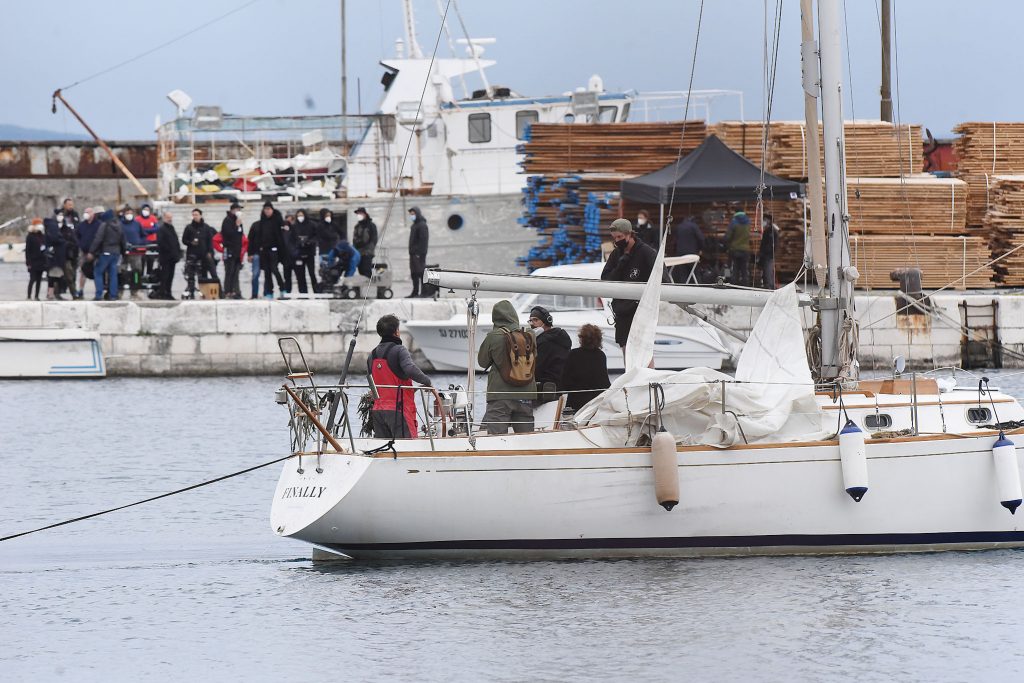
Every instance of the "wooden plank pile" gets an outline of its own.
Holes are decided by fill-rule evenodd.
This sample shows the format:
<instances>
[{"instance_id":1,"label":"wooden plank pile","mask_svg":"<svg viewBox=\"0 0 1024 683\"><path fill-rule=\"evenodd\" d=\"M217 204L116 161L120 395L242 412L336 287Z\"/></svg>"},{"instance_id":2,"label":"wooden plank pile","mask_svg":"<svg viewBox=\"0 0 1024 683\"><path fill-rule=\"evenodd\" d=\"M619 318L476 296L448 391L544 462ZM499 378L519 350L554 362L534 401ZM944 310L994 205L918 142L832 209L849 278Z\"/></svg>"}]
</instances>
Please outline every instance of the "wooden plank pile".
<instances>
[{"instance_id":1,"label":"wooden plank pile","mask_svg":"<svg viewBox=\"0 0 1024 683\"><path fill-rule=\"evenodd\" d=\"M604 228L619 214L619 189L624 176L615 174L531 175L524 190L524 214L519 220L520 224L537 230L540 242L517 262L531 271L539 267L600 260L600 251Z\"/></svg>"},{"instance_id":2,"label":"wooden plank pile","mask_svg":"<svg viewBox=\"0 0 1024 683\"><path fill-rule=\"evenodd\" d=\"M844 126L848 177L893 177L920 172L922 168L922 149L921 126L912 124L899 126L881 121L847 121ZM806 180L808 173L805 145L806 125L798 121L778 121L769 123L767 134L767 157L766 170L774 175L797 180ZM763 156L762 146L763 124L759 122L726 121L709 125L708 132L716 135L732 149L760 167ZM822 142L822 128L819 124L819 142Z\"/></svg>"},{"instance_id":3,"label":"wooden plank pile","mask_svg":"<svg viewBox=\"0 0 1024 683\"><path fill-rule=\"evenodd\" d=\"M917 267L922 270L922 284L927 289L937 289L954 283L951 288L959 289L992 287L992 269L985 266L989 259L988 243L984 238L975 236L894 235L884 236L850 236L851 262L860 272L858 287L876 289L898 289L898 283L891 281L890 272L900 268Z\"/></svg>"},{"instance_id":4,"label":"wooden plank pile","mask_svg":"<svg viewBox=\"0 0 1024 683\"><path fill-rule=\"evenodd\" d=\"M998 175L990 177L991 203L984 217L984 228L988 234L991 251L991 258L997 258L1016 248L1021 248L993 265L996 282L1003 286L1024 287L1024 216L1024 175Z\"/></svg>"},{"instance_id":5,"label":"wooden plank pile","mask_svg":"<svg viewBox=\"0 0 1024 683\"><path fill-rule=\"evenodd\" d=\"M964 122L953 128L954 132L959 134L954 146L958 161L958 174L968 185L968 226L980 229L984 225L985 213L992 202L991 176L1024 174L1024 122Z\"/></svg>"},{"instance_id":6,"label":"wooden plank pile","mask_svg":"<svg viewBox=\"0 0 1024 683\"><path fill-rule=\"evenodd\" d=\"M637 176L659 169L676 160L682 139L682 152L684 156L697 147L706 138L706 124L702 121L685 121L644 123L578 124L534 124L530 126L526 142L516 148L524 156L520 164L526 174L615 173Z\"/></svg>"},{"instance_id":7,"label":"wooden plank pile","mask_svg":"<svg viewBox=\"0 0 1024 683\"><path fill-rule=\"evenodd\" d=\"M848 178L847 184L851 234L861 235L961 235L966 233L967 185L959 179L938 178L925 174L901 178Z\"/></svg>"}]
</instances>

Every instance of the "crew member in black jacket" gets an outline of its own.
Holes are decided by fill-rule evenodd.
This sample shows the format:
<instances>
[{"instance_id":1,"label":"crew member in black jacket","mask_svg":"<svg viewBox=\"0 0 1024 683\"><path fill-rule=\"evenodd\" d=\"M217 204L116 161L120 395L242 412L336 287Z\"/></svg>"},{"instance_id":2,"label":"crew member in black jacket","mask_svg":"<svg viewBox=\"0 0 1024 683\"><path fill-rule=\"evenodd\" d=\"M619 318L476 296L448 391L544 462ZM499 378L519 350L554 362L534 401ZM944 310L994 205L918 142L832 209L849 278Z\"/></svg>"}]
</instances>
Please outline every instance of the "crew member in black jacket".
<instances>
[{"instance_id":1,"label":"crew member in black jacket","mask_svg":"<svg viewBox=\"0 0 1024 683\"><path fill-rule=\"evenodd\" d=\"M646 283L651 274L657 255L652 247L636 238L633 231L632 225L628 219L620 218L612 222L610 228L611 237L615 247L605 265L601 274L601 280ZM637 300L612 299L611 305L615 321L615 341L624 352L634 315L639 304Z\"/></svg>"},{"instance_id":2,"label":"crew member in black jacket","mask_svg":"<svg viewBox=\"0 0 1024 683\"><path fill-rule=\"evenodd\" d=\"M157 299L173 299L172 286L176 265L180 260L182 255L178 235L173 224L173 212L165 211L162 216L162 220L157 227L157 238L158 260L160 277L158 287L150 298Z\"/></svg>"},{"instance_id":3,"label":"crew member in black jacket","mask_svg":"<svg viewBox=\"0 0 1024 683\"><path fill-rule=\"evenodd\" d=\"M241 217L242 206L236 202L231 204L230 208L222 222L220 233L222 241L225 272L225 284L224 298L241 299L239 276L242 258L243 226Z\"/></svg>"},{"instance_id":4,"label":"crew member in black jacket","mask_svg":"<svg viewBox=\"0 0 1024 683\"><path fill-rule=\"evenodd\" d=\"M304 209L298 209L295 214L295 221L291 228L293 238L296 244L296 269L297 277L304 272L308 273L311 292L319 292L319 286L316 276L316 257L317 245L316 222L312 220Z\"/></svg>"},{"instance_id":5,"label":"crew member in black jacket","mask_svg":"<svg viewBox=\"0 0 1024 683\"><path fill-rule=\"evenodd\" d=\"M427 223L418 207L411 207L408 214L412 220L408 245L410 272L412 283L412 292L408 298L420 297L423 277L426 266L426 262L429 240L429 229Z\"/></svg>"},{"instance_id":6,"label":"crew member in black jacket","mask_svg":"<svg viewBox=\"0 0 1024 683\"><path fill-rule=\"evenodd\" d=\"M264 298L273 298L275 279L280 288L284 289L285 285L278 265L284 246L282 232L284 221L280 212L275 208L271 202L267 201L263 206L260 218L252 227L250 233L248 253L250 263L254 255L258 255L264 281Z\"/></svg>"},{"instance_id":7,"label":"crew member in black jacket","mask_svg":"<svg viewBox=\"0 0 1024 683\"><path fill-rule=\"evenodd\" d=\"M205 222L202 211L197 208L192 211L192 220L182 232L182 242L186 248L186 261L185 274L187 282L187 294L189 298L195 298L195 279L198 274L200 280L204 279L219 282L214 261L212 239L217 231Z\"/></svg>"},{"instance_id":8,"label":"crew member in black jacket","mask_svg":"<svg viewBox=\"0 0 1024 683\"><path fill-rule=\"evenodd\" d=\"M378 233L377 226L369 217L365 208L360 207L355 210L355 215L358 220L353 231L353 246L360 254L360 261L358 267L358 272L365 277L371 277L376 246L378 241Z\"/></svg>"},{"instance_id":9,"label":"crew member in black jacket","mask_svg":"<svg viewBox=\"0 0 1024 683\"><path fill-rule=\"evenodd\" d=\"M572 341L568 334L561 328L553 326L553 317L548 310L540 306L536 306L531 309L528 323L537 333L536 343L537 357L535 372L535 380L537 384L537 403L540 404L555 400L564 365L572 345Z\"/></svg>"}]
</instances>

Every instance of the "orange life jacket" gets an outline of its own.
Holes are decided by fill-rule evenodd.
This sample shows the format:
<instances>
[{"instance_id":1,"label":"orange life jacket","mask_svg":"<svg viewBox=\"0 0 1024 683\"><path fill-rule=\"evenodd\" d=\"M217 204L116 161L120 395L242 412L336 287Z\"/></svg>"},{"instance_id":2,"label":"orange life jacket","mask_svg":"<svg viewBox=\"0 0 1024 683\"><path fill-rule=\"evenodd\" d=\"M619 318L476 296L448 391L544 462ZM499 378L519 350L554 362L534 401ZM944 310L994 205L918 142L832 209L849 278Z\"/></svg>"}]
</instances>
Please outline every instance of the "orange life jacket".
<instances>
[{"instance_id":1,"label":"orange life jacket","mask_svg":"<svg viewBox=\"0 0 1024 683\"><path fill-rule=\"evenodd\" d=\"M392 344L380 353L377 348L371 352L370 369L372 379L377 387L378 397L375 401L372 409L376 411L393 411L402 413L407 424L410 437L415 439L418 435L416 415L416 393L412 388L412 380L408 378L402 379L394 371L388 362L388 358L394 356L398 348L398 344Z\"/></svg>"}]
</instances>

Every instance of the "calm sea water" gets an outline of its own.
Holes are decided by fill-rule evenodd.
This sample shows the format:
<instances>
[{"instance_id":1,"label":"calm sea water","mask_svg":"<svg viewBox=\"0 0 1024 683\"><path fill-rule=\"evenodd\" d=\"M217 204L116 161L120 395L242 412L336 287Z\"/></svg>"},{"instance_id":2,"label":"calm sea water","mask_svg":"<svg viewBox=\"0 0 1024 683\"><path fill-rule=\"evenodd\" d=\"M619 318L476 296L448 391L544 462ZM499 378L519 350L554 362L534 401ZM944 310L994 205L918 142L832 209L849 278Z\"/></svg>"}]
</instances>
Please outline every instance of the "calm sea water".
<instances>
[{"instance_id":1,"label":"calm sea water","mask_svg":"<svg viewBox=\"0 0 1024 683\"><path fill-rule=\"evenodd\" d=\"M612 561L447 563L395 565L312 565L307 546L272 535L267 516L279 465L213 486L59 529L0 543L0 681L271 680L559 681L564 680L971 680L1024 674L1024 552L1008 551L867 557ZM153 495L281 456L287 447L284 410L271 400L278 378L0 382L0 536ZM1021 375L998 382L1024 397Z\"/></svg>"}]
</instances>

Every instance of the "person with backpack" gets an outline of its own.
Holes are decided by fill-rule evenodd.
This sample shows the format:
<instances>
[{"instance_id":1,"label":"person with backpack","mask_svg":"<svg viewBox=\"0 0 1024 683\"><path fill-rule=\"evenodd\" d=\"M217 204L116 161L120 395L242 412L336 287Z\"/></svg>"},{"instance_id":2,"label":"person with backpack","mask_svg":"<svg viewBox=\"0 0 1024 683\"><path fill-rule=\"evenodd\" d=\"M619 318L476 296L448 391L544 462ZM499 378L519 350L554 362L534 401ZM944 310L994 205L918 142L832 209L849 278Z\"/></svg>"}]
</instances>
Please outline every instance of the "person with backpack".
<instances>
[{"instance_id":1,"label":"person with backpack","mask_svg":"<svg viewBox=\"0 0 1024 683\"><path fill-rule=\"evenodd\" d=\"M416 366L409 351L404 347L399 334L399 321L396 316L389 314L381 317L376 324L376 330L381 340L368 357L368 373L377 389L377 396L370 411L373 436L377 438L416 438L418 434L416 418L417 392L411 389L413 380L424 386L432 386L430 379Z\"/></svg>"},{"instance_id":2,"label":"person with backpack","mask_svg":"<svg viewBox=\"0 0 1024 683\"><path fill-rule=\"evenodd\" d=\"M481 422L489 434L506 434L510 425L515 433L528 433L534 430L533 403L537 396L535 380L536 358L536 342L531 331L521 328L515 307L507 300L501 300L492 309L493 328L483 340L478 355L478 363L488 374L485 413Z\"/></svg>"}]
</instances>

